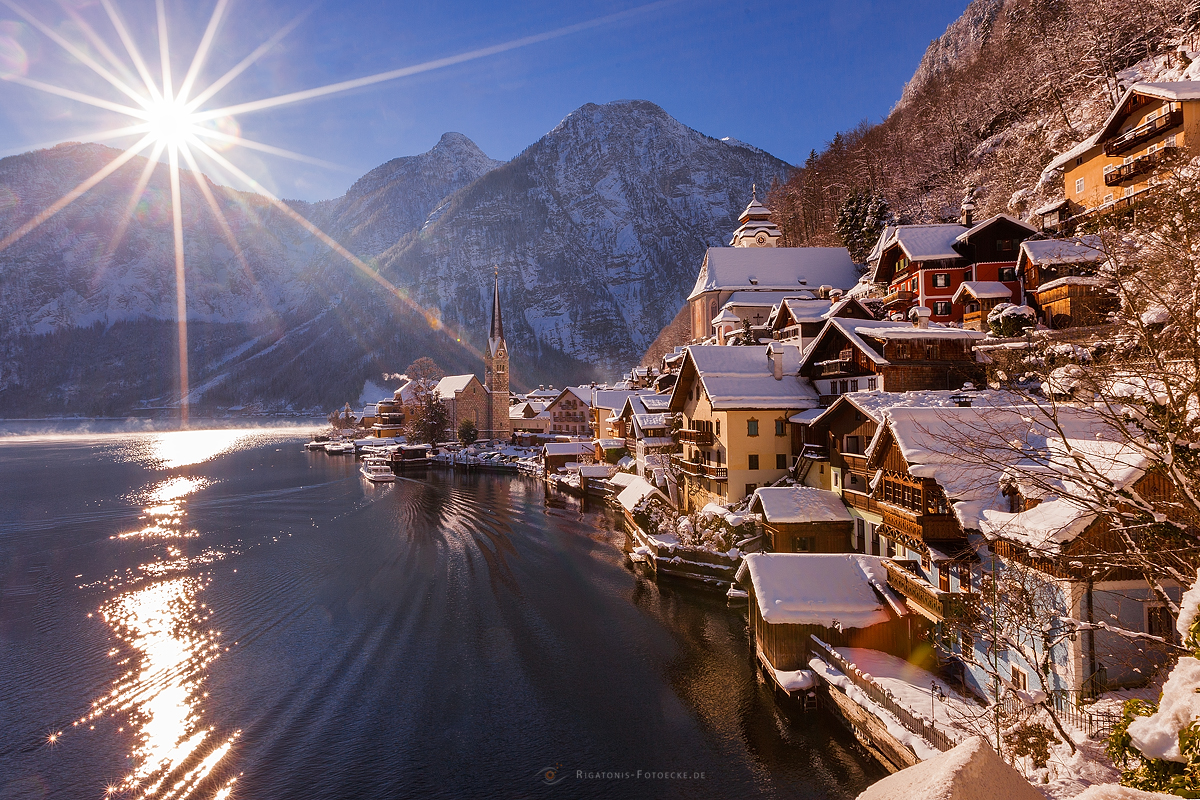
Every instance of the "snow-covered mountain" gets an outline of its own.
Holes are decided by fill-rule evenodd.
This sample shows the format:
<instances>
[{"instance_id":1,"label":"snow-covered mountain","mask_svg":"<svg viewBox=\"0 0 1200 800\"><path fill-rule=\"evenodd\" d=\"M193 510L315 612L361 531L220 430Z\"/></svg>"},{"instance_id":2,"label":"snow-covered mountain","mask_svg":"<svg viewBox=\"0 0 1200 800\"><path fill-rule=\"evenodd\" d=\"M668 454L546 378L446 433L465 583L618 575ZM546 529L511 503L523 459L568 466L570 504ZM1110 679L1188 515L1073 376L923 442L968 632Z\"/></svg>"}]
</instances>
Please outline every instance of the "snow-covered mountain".
<instances>
[{"instance_id":1,"label":"snow-covered mountain","mask_svg":"<svg viewBox=\"0 0 1200 800\"><path fill-rule=\"evenodd\" d=\"M239 247L234 249L191 175L182 182L193 405L321 408L356 398L365 381L402 369L416 356L429 355L450 370L481 371L476 346L484 339L493 273L499 270L516 383L563 382L599 376L634 361L681 306L705 247L725 241L755 182L764 187L787 172L787 164L751 146L711 138L688 128L649 102L586 105L509 163L494 162L462 134L448 133L427 153L392 160L361 177L341 199L291 205L384 275L399 291L385 290L257 196L206 183ZM129 202L147 163L137 157L38 229L0 253L0 415L66 412L120 414L137 405L173 404L175 290L167 170L157 168L134 205ZM0 237L6 236L113 159L119 152L99 145L70 144L0 160Z\"/></svg>"}]
</instances>

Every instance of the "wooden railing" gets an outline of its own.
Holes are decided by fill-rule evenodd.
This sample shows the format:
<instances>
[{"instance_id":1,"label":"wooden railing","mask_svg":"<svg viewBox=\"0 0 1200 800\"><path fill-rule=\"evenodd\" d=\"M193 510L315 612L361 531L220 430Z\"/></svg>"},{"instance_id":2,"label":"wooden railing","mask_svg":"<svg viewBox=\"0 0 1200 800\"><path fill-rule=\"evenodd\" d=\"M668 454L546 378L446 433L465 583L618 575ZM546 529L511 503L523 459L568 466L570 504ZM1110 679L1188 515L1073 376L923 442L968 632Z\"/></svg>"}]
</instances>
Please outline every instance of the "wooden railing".
<instances>
[{"instance_id":1,"label":"wooden railing","mask_svg":"<svg viewBox=\"0 0 1200 800\"><path fill-rule=\"evenodd\" d=\"M1128 163L1106 167L1104 171L1104 181L1107 186L1114 186L1150 171L1172 154L1176 147L1172 145L1158 151L1137 157Z\"/></svg>"},{"instance_id":2,"label":"wooden railing","mask_svg":"<svg viewBox=\"0 0 1200 800\"><path fill-rule=\"evenodd\" d=\"M915 296L913 292L905 290L899 290L890 293L884 297L883 306L887 306L903 302L904 303L911 302Z\"/></svg>"},{"instance_id":3,"label":"wooden railing","mask_svg":"<svg viewBox=\"0 0 1200 800\"><path fill-rule=\"evenodd\" d=\"M899 703L895 697L884 687L865 677L830 646L812 634L813 651L823 660L843 674L852 683L861 690L877 705L894 716L907 730L920 736L932 746L943 752L950 750L960 743L945 732Z\"/></svg>"},{"instance_id":4,"label":"wooden railing","mask_svg":"<svg viewBox=\"0 0 1200 800\"><path fill-rule=\"evenodd\" d=\"M1105 154L1111 156L1123 153L1152 138L1162 131L1183 124L1183 114L1181 109L1174 109L1156 119L1147 122L1105 142L1104 149Z\"/></svg>"},{"instance_id":5,"label":"wooden railing","mask_svg":"<svg viewBox=\"0 0 1200 800\"><path fill-rule=\"evenodd\" d=\"M678 437L680 442L691 443L703 446L712 446L715 437L711 431L707 431L687 429L683 429L678 432Z\"/></svg>"},{"instance_id":6,"label":"wooden railing","mask_svg":"<svg viewBox=\"0 0 1200 800\"><path fill-rule=\"evenodd\" d=\"M709 477L719 479L726 479L728 476L728 468L723 466L715 466L707 464L701 464L701 470L703 474Z\"/></svg>"},{"instance_id":7,"label":"wooden railing","mask_svg":"<svg viewBox=\"0 0 1200 800\"><path fill-rule=\"evenodd\" d=\"M886 503L881 503L884 524L889 526L920 541L932 541L961 538L963 534L957 524L953 515L920 515L913 511Z\"/></svg>"},{"instance_id":8,"label":"wooden railing","mask_svg":"<svg viewBox=\"0 0 1200 800\"><path fill-rule=\"evenodd\" d=\"M685 473L690 475L697 476L701 473L701 465L697 462L688 461L676 455L671 455L671 461L676 467Z\"/></svg>"},{"instance_id":9,"label":"wooden railing","mask_svg":"<svg viewBox=\"0 0 1200 800\"><path fill-rule=\"evenodd\" d=\"M884 563L888 573L888 585L901 594L941 620L965 620L975 617L979 607L979 599L977 595L968 593L943 592L918 575L898 564L889 561Z\"/></svg>"}]
</instances>

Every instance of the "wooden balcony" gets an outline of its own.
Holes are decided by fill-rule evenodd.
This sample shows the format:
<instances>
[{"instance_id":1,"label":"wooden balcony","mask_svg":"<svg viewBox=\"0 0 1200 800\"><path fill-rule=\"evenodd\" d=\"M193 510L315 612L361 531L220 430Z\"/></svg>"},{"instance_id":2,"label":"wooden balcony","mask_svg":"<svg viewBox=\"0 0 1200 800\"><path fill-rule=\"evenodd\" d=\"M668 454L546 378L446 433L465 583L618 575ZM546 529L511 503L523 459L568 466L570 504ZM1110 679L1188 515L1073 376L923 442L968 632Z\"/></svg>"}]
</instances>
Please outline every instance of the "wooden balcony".
<instances>
[{"instance_id":1,"label":"wooden balcony","mask_svg":"<svg viewBox=\"0 0 1200 800\"><path fill-rule=\"evenodd\" d=\"M819 363L821 377L845 375L855 372L855 364L852 359L846 360L839 359Z\"/></svg>"},{"instance_id":2,"label":"wooden balcony","mask_svg":"<svg viewBox=\"0 0 1200 800\"><path fill-rule=\"evenodd\" d=\"M936 588L923 578L900 565L891 561L885 561L889 587L922 609L938 621L966 621L974 618L979 609L979 596L973 593L945 592Z\"/></svg>"},{"instance_id":3,"label":"wooden balcony","mask_svg":"<svg viewBox=\"0 0 1200 800\"><path fill-rule=\"evenodd\" d=\"M1172 146L1144 155L1140 156L1125 164L1106 167L1104 171L1104 181L1107 186L1115 186L1151 171L1169 157L1174 155L1176 148Z\"/></svg>"},{"instance_id":4,"label":"wooden balcony","mask_svg":"<svg viewBox=\"0 0 1200 800\"><path fill-rule=\"evenodd\" d=\"M804 444L801 451L800 458L816 461L829 461L829 456L828 449L825 445L811 444Z\"/></svg>"},{"instance_id":5,"label":"wooden balcony","mask_svg":"<svg viewBox=\"0 0 1200 800\"><path fill-rule=\"evenodd\" d=\"M728 476L728 468L723 466L717 466L706 464L700 464L701 473L707 477L719 480L726 480Z\"/></svg>"},{"instance_id":6,"label":"wooden balcony","mask_svg":"<svg viewBox=\"0 0 1200 800\"><path fill-rule=\"evenodd\" d=\"M685 443L689 443L701 446L711 446L714 441L714 434L710 431L703 431L699 430L683 429L678 432L678 441Z\"/></svg>"},{"instance_id":7,"label":"wooden balcony","mask_svg":"<svg viewBox=\"0 0 1200 800\"><path fill-rule=\"evenodd\" d=\"M1142 124L1104 143L1104 153L1109 156L1118 155L1126 152L1153 138L1164 131L1183 124L1183 114L1181 109L1175 109L1152 121Z\"/></svg>"},{"instance_id":8,"label":"wooden balcony","mask_svg":"<svg viewBox=\"0 0 1200 800\"><path fill-rule=\"evenodd\" d=\"M870 498L870 496L865 493L860 492L843 488L842 495L843 500L848 506L862 511L873 512L878 512L878 503Z\"/></svg>"},{"instance_id":9,"label":"wooden balcony","mask_svg":"<svg viewBox=\"0 0 1200 800\"><path fill-rule=\"evenodd\" d=\"M689 461L677 455L671 455L671 461L674 466L686 474L694 476L700 476L702 466L700 463Z\"/></svg>"},{"instance_id":10,"label":"wooden balcony","mask_svg":"<svg viewBox=\"0 0 1200 800\"><path fill-rule=\"evenodd\" d=\"M920 514L889 503L880 502L878 506L882 513L884 524L893 528L917 541L942 541L963 538L963 534L957 522L952 514L936 515Z\"/></svg>"},{"instance_id":11,"label":"wooden balcony","mask_svg":"<svg viewBox=\"0 0 1200 800\"><path fill-rule=\"evenodd\" d=\"M915 296L914 292L903 290L898 290L887 294L884 298L883 304L885 308L892 305L903 304L909 304L914 300Z\"/></svg>"}]
</instances>

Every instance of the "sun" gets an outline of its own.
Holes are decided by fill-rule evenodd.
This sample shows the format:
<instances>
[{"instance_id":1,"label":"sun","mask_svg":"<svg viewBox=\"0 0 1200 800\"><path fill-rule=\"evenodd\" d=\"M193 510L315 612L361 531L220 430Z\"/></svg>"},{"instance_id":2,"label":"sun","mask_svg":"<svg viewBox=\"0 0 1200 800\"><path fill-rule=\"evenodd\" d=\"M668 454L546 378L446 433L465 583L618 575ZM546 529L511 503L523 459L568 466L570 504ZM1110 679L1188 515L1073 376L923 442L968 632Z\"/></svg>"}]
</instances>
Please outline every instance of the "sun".
<instances>
[{"instance_id":1,"label":"sun","mask_svg":"<svg viewBox=\"0 0 1200 800\"><path fill-rule=\"evenodd\" d=\"M152 138L152 142L172 148L177 148L186 144L198 133L197 118L189 109L186 103L175 100L160 99L148 104L146 122L147 132Z\"/></svg>"}]
</instances>

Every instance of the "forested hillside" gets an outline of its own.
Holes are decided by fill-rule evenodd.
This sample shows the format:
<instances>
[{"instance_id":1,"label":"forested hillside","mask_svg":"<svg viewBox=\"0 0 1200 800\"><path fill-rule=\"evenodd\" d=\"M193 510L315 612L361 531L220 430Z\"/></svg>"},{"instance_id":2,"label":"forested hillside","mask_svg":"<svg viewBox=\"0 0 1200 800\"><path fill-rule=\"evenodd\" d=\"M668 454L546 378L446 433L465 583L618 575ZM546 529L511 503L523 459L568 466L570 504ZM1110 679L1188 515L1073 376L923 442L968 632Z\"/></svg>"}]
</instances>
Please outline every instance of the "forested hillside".
<instances>
[{"instance_id":1,"label":"forested hillside","mask_svg":"<svg viewBox=\"0 0 1200 800\"><path fill-rule=\"evenodd\" d=\"M1042 175L1050 160L1090 135L1112 108L1126 86L1139 80L1194 80L1200 76L1199 0L973 0L960 18L929 49L894 110L878 125L867 121L839 134L771 193L770 204L791 246L841 244L835 225L839 208L852 196L880 196L901 222L932 222L955 218L966 189L975 187L975 202L983 216L1001 212L1024 215L1062 189L1054 175Z\"/></svg>"}]
</instances>

